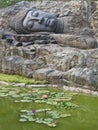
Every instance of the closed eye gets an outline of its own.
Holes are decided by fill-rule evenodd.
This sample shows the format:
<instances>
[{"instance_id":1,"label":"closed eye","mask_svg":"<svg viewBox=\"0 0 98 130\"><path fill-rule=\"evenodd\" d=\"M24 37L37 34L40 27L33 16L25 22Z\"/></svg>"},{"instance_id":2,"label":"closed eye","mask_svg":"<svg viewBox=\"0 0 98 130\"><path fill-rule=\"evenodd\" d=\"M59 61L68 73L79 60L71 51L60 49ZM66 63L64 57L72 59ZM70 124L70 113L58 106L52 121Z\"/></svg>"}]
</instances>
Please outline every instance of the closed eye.
<instances>
[{"instance_id":1,"label":"closed eye","mask_svg":"<svg viewBox=\"0 0 98 130\"><path fill-rule=\"evenodd\" d=\"M32 28L34 26L34 22L30 20L30 21L27 22L27 26L30 28Z\"/></svg>"},{"instance_id":2,"label":"closed eye","mask_svg":"<svg viewBox=\"0 0 98 130\"><path fill-rule=\"evenodd\" d=\"M35 17L38 17L39 15L39 13L35 11L36 12L32 12L31 15Z\"/></svg>"}]
</instances>

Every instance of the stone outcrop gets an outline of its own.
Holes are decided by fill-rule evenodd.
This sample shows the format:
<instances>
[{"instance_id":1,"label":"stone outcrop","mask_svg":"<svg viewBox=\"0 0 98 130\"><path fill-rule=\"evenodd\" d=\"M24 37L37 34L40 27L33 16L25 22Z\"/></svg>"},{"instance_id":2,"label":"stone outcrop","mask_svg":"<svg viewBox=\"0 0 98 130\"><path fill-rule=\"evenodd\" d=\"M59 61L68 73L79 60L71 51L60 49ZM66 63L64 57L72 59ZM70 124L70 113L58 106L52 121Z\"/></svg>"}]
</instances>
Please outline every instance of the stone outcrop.
<instances>
[{"instance_id":1,"label":"stone outcrop","mask_svg":"<svg viewBox=\"0 0 98 130\"><path fill-rule=\"evenodd\" d=\"M55 1L44 1L30 2L32 3L26 2L21 2L14 5L5 9L1 9L0 14L0 30L1 34L0 43L0 72L12 74L17 74L22 75L39 80L48 80L49 82L57 84L61 86L65 84L69 86L73 86L77 87L86 88L94 90L98 90L98 56L97 37L96 33L97 34L95 30L91 31L93 29L89 29L92 25L87 19L86 14L85 16L86 6L86 2L83 3L72 0L71 2ZM60 16L75 16L82 15L84 20L85 21L81 21L84 28L85 29L77 27L77 31L75 30L71 35L70 33L64 34L58 34L40 33L28 35L17 35L10 27L10 22L11 18L15 17L15 15L21 11L22 11L27 9L31 7L37 7L45 11L47 11L55 13L59 13ZM74 24L74 20L73 18L73 22ZM72 22L68 25L72 24ZM69 29L72 30L72 28ZM10 32L10 34L7 33ZM4 19L6 18L7 20Z\"/></svg>"},{"instance_id":2,"label":"stone outcrop","mask_svg":"<svg viewBox=\"0 0 98 130\"><path fill-rule=\"evenodd\" d=\"M96 6L96 9L92 15L91 14L90 19L91 25L96 34L96 37L98 37L98 1L95 2Z\"/></svg>"}]
</instances>

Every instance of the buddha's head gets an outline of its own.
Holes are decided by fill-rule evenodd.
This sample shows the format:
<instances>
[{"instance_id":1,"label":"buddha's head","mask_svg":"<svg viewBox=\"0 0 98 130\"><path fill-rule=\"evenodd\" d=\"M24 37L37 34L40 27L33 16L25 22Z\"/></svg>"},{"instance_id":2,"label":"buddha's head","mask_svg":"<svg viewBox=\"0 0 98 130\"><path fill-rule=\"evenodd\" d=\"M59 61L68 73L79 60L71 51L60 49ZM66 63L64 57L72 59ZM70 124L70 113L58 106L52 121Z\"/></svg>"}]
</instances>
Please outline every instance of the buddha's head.
<instances>
[{"instance_id":1,"label":"buddha's head","mask_svg":"<svg viewBox=\"0 0 98 130\"><path fill-rule=\"evenodd\" d=\"M23 17L22 15L20 16L18 17L20 18L16 18L18 19L11 22L13 22L12 25L11 25L14 30L18 33L26 33L41 32L57 32L58 28L57 30L58 23L59 19L58 21L58 16L57 14L53 14L45 12L42 11L35 8L28 10Z\"/></svg>"}]
</instances>

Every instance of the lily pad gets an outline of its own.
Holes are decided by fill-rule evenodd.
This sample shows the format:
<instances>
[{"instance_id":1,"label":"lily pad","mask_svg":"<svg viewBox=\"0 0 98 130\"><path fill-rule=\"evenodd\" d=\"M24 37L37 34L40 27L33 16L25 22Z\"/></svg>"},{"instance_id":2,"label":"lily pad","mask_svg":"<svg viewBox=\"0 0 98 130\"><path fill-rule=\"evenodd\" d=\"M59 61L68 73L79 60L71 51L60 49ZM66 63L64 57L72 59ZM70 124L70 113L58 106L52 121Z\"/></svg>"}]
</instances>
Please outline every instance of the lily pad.
<instances>
[{"instance_id":1,"label":"lily pad","mask_svg":"<svg viewBox=\"0 0 98 130\"><path fill-rule=\"evenodd\" d=\"M0 97L4 97L9 96L5 93L0 93Z\"/></svg>"},{"instance_id":2,"label":"lily pad","mask_svg":"<svg viewBox=\"0 0 98 130\"><path fill-rule=\"evenodd\" d=\"M19 121L22 122L26 122L28 120L24 118L20 118Z\"/></svg>"},{"instance_id":3,"label":"lily pad","mask_svg":"<svg viewBox=\"0 0 98 130\"><path fill-rule=\"evenodd\" d=\"M22 110L19 112L26 112L27 113L32 111L29 110Z\"/></svg>"},{"instance_id":4,"label":"lily pad","mask_svg":"<svg viewBox=\"0 0 98 130\"><path fill-rule=\"evenodd\" d=\"M36 121L36 119L34 119L31 115L29 118L28 116L28 121Z\"/></svg>"},{"instance_id":5,"label":"lily pad","mask_svg":"<svg viewBox=\"0 0 98 130\"><path fill-rule=\"evenodd\" d=\"M16 103L21 102L18 100L13 101Z\"/></svg>"},{"instance_id":6,"label":"lily pad","mask_svg":"<svg viewBox=\"0 0 98 130\"><path fill-rule=\"evenodd\" d=\"M43 112L47 110L45 109L40 109L36 110L36 112Z\"/></svg>"},{"instance_id":7,"label":"lily pad","mask_svg":"<svg viewBox=\"0 0 98 130\"><path fill-rule=\"evenodd\" d=\"M16 98L20 97L20 95L16 94L12 94L11 97Z\"/></svg>"},{"instance_id":8,"label":"lily pad","mask_svg":"<svg viewBox=\"0 0 98 130\"><path fill-rule=\"evenodd\" d=\"M43 120L46 122L52 122L54 120L51 118L47 118Z\"/></svg>"},{"instance_id":9,"label":"lily pad","mask_svg":"<svg viewBox=\"0 0 98 130\"><path fill-rule=\"evenodd\" d=\"M26 115L20 115L21 118L25 118L28 119L28 116Z\"/></svg>"},{"instance_id":10,"label":"lily pad","mask_svg":"<svg viewBox=\"0 0 98 130\"><path fill-rule=\"evenodd\" d=\"M45 103L47 101L43 100L35 100L36 103Z\"/></svg>"},{"instance_id":11,"label":"lily pad","mask_svg":"<svg viewBox=\"0 0 98 130\"><path fill-rule=\"evenodd\" d=\"M32 100L27 100L23 99L25 100L20 100L20 102L32 102Z\"/></svg>"},{"instance_id":12,"label":"lily pad","mask_svg":"<svg viewBox=\"0 0 98 130\"><path fill-rule=\"evenodd\" d=\"M61 114L60 117L67 117L71 116L71 114Z\"/></svg>"},{"instance_id":13,"label":"lily pad","mask_svg":"<svg viewBox=\"0 0 98 130\"><path fill-rule=\"evenodd\" d=\"M48 126L51 127L56 127L56 124L54 123L49 123Z\"/></svg>"},{"instance_id":14,"label":"lily pad","mask_svg":"<svg viewBox=\"0 0 98 130\"><path fill-rule=\"evenodd\" d=\"M1 89L0 92L1 94L1 92L5 93L9 91L5 89Z\"/></svg>"},{"instance_id":15,"label":"lily pad","mask_svg":"<svg viewBox=\"0 0 98 130\"><path fill-rule=\"evenodd\" d=\"M36 118L35 122L38 123L43 123L43 119L41 118Z\"/></svg>"},{"instance_id":16,"label":"lily pad","mask_svg":"<svg viewBox=\"0 0 98 130\"><path fill-rule=\"evenodd\" d=\"M59 119L61 117L59 116L53 115L52 118L55 119Z\"/></svg>"}]
</instances>

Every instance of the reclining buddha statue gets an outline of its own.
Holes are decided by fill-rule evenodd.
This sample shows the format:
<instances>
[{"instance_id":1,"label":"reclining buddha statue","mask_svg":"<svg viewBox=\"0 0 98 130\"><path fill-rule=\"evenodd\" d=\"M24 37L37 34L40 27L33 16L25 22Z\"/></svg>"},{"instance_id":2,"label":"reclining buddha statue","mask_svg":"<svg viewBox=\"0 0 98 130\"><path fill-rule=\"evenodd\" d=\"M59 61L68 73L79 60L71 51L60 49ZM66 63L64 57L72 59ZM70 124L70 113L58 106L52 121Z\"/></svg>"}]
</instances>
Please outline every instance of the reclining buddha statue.
<instances>
[{"instance_id":1,"label":"reclining buddha statue","mask_svg":"<svg viewBox=\"0 0 98 130\"><path fill-rule=\"evenodd\" d=\"M33 8L30 9L25 11L21 11L21 13L16 16L12 19L11 20L10 25L13 30L19 34L32 34L36 32L37 33L41 32L45 32L49 33L49 35L53 37L57 42L58 43L64 46L77 47L75 48L85 49L96 48L97 44L96 40L94 37L94 35L92 29L89 28L89 24L85 21L81 15L68 15L71 13L70 11L66 13L67 14L63 17L59 17L59 15L58 14L54 14L46 12L43 11L33 7ZM88 24L88 28L87 26Z\"/></svg>"},{"instance_id":2,"label":"reclining buddha statue","mask_svg":"<svg viewBox=\"0 0 98 130\"><path fill-rule=\"evenodd\" d=\"M52 32L60 34L63 33L72 33L74 29L80 28L84 26L85 26L85 20L84 22L81 16L74 16L74 18L71 16L61 17L60 18L58 14L53 14L45 12L35 8L31 8L33 9L28 10L24 13L25 12L20 12L22 13L18 16L16 16L16 19L12 20L11 25L12 28L18 33L29 34L35 32Z\"/></svg>"}]
</instances>

